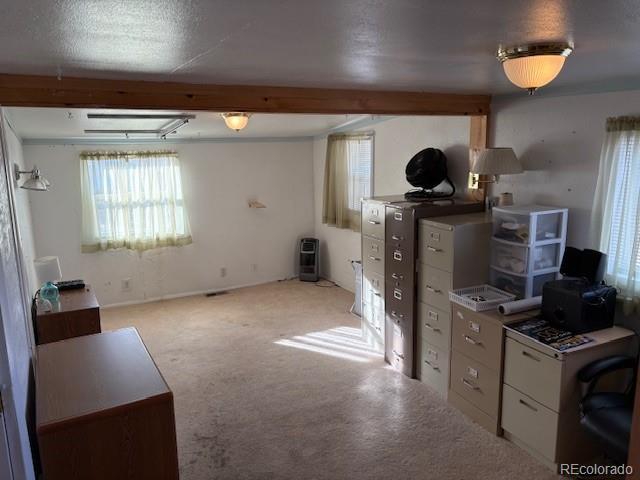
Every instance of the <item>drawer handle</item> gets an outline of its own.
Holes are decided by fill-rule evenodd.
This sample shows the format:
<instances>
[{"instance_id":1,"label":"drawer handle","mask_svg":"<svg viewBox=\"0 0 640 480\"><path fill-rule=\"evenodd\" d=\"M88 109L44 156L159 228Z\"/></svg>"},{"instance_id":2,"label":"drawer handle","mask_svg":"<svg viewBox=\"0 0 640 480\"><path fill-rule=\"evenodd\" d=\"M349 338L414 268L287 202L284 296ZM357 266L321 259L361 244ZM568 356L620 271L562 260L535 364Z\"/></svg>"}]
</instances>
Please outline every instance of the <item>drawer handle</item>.
<instances>
[{"instance_id":1,"label":"drawer handle","mask_svg":"<svg viewBox=\"0 0 640 480\"><path fill-rule=\"evenodd\" d=\"M381 297L381 294L378 292L374 292L374 295L377 297Z\"/></svg>"},{"instance_id":2,"label":"drawer handle","mask_svg":"<svg viewBox=\"0 0 640 480\"><path fill-rule=\"evenodd\" d=\"M373 256L369 256L369 259L373 261L381 261L381 258Z\"/></svg>"},{"instance_id":3,"label":"drawer handle","mask_svg":"<svg viewBox=\"0 0 640 480\"><path fill-rule=\"evenodd\" d=\"M425 365L426 364L434 370L436 371L440 371L440 369L439 367L434 365L430 362L428 360L424 360Z\"/></svg>"},{"instance_id":4,"label":"drawer handle","mask_svg":"<svg viewBox=\"0 0 640 480\"><path fill-rule=\"evenodd\" d=\"M405 318L403 314L399 314L395 311L391 311L391 315L396 318L401 319Z\"/></svg>"},{"instance_id":5,"label":"drawer handle","mask_svg":"<svg viewBox=\"0 0 640 480\"><path fill-rule=\"evenodd\" d=\"M394 274L391 275L393 279L398 280L403 280L404 278L405 277L401 274L392 273Z\"/></svg>"},{"instance_id":6,"label":"drawer handle","mask_svg":"<svg viewBox=\"0 0 640 480\"><path fill-rule=\"evenodd\" d=\"M541 360L541 359L533 355L528 352L523 350L522 353L522 355L531 359L537 362L540 362Z\"/></svg>"},{"instance_id":7,"label":"drawer handle","mask_svg":"<svg viewBox=\"0 0 640 480\"><path fill-rule=\"evenodd\" d=\"M374 225L380 225L380 221L370 220L369 219L368 223Z\"/></svg>"},{"instance_id":8,"label":"drawer handle","mask_svg":"<svg viewBox=\"0 0 640 480\"><path fill-rule=\"evenodd\" d=\"M400 241L404 240L404 237L399 235L393 234L391 238L396 241Z\"/></svg>"},{"instance_id":9,"label":"drawer handle","mask_svg":"<svg viewBox=\"0 0 640 480\"><path fill-rule=\"evenodd\" d=\"M381 328L377 326L374 326L374 327L377 331L381 332Z\"/></svg>"},{"instance_id":10,"label":"drawer handle","mask_svg":"<svg viewBox=\"0 0 640 480\"><path fill-rule=\"evenodd\" d=\"M433 293L442 293L442 291L433 287L429 285L426 285L425 289Z\"/></svg>"},{"instance_id":11,"label":"drawer handle","mask_svg":"<svg viewBox=\"0 0 640 480\"><path fill-rule=\"evenodd\" d=\"M424 325L428 330L436 332L440 332L442 331L438 328L435 328L429 324L427 323L424 324Z\"/></svg>"},{"instance_id":12,"label":"drawer handle","mask_svg":"<svg viewBox=\"0 0 640 480\"><path fill-rule=\"evenodd\" d=\"M399 358L403 360L404 360L405 356L401 354L394 350L393 349L393 354Z\"/></svg>"},{"instance_id":13,"label":"drawer handle","mask_svg":"<svg viewBox=\"0 0 640 480\"><path fill-rule=\"evenodd\" d=\"M427 250L433 252L442 252L442 249L436 248L431 246L427 246Z\"/></svg>"},{"instance_id":14,"label":"drawer handle","mask_svg":"<svg viewBox=\"0 0 640 480\"><path fill-rule=\"evenodd\" d=\"M467 387L473 390L479 390L479 387L478 387L470 382L464 378L461 378L462 383Z\"/></svg>"},{"instance_id":15,"label":"drawer handle","mask_svg":"<svg viewBox=\"0 0 640 480\"><path fill-rule=\"evenodd\" d=\"M464 338L467 343L474 345L481 346L482 344L482 342L478 341L467 335L464 335Z\"/></svg>"},{"instance_id":16,"label":"drawer handle","mask_svg":"<svg viewBox=\"0 0 640 480\"><path fill-rule=\"evenodd\" d=\"M521 399L519 399L519 403L524 406L536 412L538 412L538 409L535 407L531 405L525 401Z\"/></svg>"}]
</instances>

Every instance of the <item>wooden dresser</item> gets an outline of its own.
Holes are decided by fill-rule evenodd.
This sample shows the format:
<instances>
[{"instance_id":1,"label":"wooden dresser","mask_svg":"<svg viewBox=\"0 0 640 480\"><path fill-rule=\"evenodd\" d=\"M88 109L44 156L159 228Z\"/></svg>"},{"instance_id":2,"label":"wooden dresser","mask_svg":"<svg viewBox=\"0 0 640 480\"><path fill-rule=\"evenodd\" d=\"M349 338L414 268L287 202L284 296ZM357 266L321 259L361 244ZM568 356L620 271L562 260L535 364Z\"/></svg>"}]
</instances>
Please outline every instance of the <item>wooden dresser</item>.
<instances>
[{"instance_id":1,"label":"wooden dresser","mask_svg":"<svg viewBox=\"0 0 640 480\"><path fill-rule=\"evenodd\" d=\"M490 214L480 213L421 219L419 223L418 246L418 276L417 349L416 362L417 377L447 398L449 383L449 367L451 343L451 309L449 299L449 290L485 283L488 277L489 255L489 242L492 224Z\"/></svg>"},{"instance_id":2,"label":"wooden dresser","mask_svg":"<svg viewBox=\"0 0 640 480\"><path fill-rule=\"evenodd\" d=\"M40 310L36 311L35 326L36 341L38 345L90 334L101 333L99 304L91 287L87 285L85 288L79 289L67 290L60 292L59 308L55 311L47 312Z\"/></svg>"},{"instance_id":3,"label":"wooden dresser","mask_svg":"<svg viewBox=\"0 0 640 480\"><path fill-rule=\"evenodd\" d=\"M38 346L36 366L36 427L44 480L175 480L179 479L173 401L173 395L134 327L119 330L74 338Z\"/></svg>"}]
</instances>

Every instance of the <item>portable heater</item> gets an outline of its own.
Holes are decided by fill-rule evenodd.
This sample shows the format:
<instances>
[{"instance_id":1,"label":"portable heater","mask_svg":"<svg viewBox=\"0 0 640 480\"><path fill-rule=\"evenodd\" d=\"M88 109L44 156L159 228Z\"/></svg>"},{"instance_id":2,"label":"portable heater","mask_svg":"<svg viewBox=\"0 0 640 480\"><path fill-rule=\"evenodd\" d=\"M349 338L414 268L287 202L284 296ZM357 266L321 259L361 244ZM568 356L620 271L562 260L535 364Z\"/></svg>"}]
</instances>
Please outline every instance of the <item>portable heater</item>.
<instances>
[{"instance_id":1,"label":"portable heater","mask_svg":"<svg viewBox=\"0 0 640 480\"><path fill-rule=\"evenodd\" d=\"M300 240L299 259L299 277L301 281L316 282L319 280L319 240L314 238L303 238Z\"/></svg>"}]
</instances>

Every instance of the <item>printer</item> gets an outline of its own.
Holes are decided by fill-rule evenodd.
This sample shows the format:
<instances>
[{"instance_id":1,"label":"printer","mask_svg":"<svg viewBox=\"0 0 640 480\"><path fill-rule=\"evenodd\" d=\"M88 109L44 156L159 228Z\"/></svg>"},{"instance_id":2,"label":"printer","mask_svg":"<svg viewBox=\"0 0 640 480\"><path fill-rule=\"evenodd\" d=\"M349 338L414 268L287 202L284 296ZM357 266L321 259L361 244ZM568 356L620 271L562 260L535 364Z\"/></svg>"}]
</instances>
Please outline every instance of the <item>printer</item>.
<instances>
[{"instance_id":1,"label":"printer","mask_svg":"<svg viewBox=\"0 0 640 480\"><path fill-rule=\"evenodd\" d=\"M541 316L559 328L579 334L611 327L614 321L616 297L616 289L603 284L604 273L606 266L606 254L593 250L581 250L571 247L566 247L560 271L563 276L561 280L550 281L544 284L542 297Z\"/></svg>"}]
</instances>

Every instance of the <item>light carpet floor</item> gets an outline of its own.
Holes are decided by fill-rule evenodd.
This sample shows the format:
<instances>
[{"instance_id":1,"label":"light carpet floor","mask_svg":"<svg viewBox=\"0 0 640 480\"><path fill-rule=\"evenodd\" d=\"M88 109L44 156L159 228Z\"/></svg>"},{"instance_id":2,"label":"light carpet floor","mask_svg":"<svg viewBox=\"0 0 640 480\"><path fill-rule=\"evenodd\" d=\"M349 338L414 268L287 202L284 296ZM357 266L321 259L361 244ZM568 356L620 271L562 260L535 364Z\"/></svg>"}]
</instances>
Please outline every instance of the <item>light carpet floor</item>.
<instances>
[{"instance_id":1,"label":"light carpet floor","mask_svg":"<svg viewBox=\"0 0 640 480\"><path fill-rule=\"evenodd\" d=\"M515 446L483 430L441 399L434 391L418 381L406 378L388 368L381 357L370 352L359 338L359 319L348 313L353 296L339 287L321 287L296 281L285 281L237 290L215 297L198 296L102 310L103 329L107 330L135 325L174 393L181 480L238 479L368 479L400 480L411 479L457 480L487 479L496 480L532 479L541 480L560 478Z\"/></svg>"}]
</instances>

